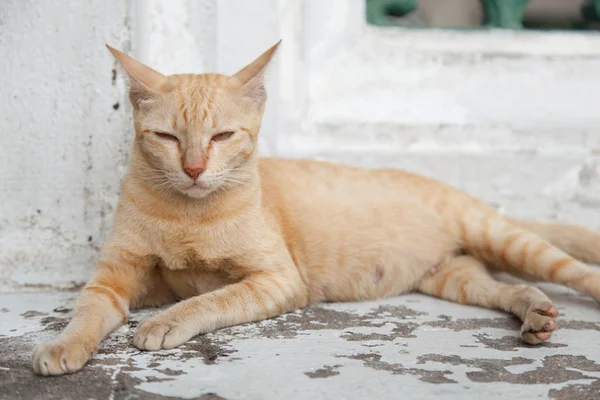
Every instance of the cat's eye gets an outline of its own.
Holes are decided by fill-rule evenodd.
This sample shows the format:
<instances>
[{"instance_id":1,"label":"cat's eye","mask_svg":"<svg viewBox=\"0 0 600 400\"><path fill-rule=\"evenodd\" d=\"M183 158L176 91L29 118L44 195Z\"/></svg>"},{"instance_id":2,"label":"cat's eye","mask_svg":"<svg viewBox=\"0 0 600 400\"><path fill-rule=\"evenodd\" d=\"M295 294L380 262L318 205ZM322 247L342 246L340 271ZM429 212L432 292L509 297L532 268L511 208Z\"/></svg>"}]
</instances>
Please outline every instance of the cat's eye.
<instances>
[{"instance_id":1,"label":"cat's eye","mask_svg":"<svg viewBox=\"0 0 600 400\"><path fill-rule=\"evenodd\" d=\"M179 139L175 136L174 135L163 132L154 132L154 134L162 139L169 140L174 142L179 143Z\"/></svg>"},{"instance_id":2,"label":"cat's eye","mask_svg":"<svg viewBox=\"0 0 600 400\"><path fill-rule=\"evenodd\" d=\"M230 138L234 133L234 131L227 131L225 132L219 133L213 136L212 135L211 142L214 141L220 142L218 141L224 141Z\"/></svg>"}]
</instances>

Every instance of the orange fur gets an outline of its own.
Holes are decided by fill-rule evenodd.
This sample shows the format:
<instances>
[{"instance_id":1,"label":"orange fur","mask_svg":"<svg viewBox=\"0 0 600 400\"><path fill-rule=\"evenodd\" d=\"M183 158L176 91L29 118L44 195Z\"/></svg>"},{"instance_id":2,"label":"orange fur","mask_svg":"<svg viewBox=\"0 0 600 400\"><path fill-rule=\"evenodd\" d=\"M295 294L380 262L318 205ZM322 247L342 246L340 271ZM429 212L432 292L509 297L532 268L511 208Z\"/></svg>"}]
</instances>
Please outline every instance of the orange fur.
<instances>
[{"instance_id":1,"label":"orange fur","mask_svg":"<svg viewBox=\"0 0 600 400\"><path fill-rule=\"evenodd\" d=\"M387 169L367 170L317 161L258 158L256 148L266 97L262 73L276 50L277 44L233 76L214 74L165 76L114 49L110 49L129 76L135 131L129 168L123 182L112 231L103 248L96 273L82 292L71 322L59 337L34 349L33 369L41 375L59 375L80 369L107 334L120 325L131 307L180 302L140 324L133 339L139 349L151 350L176 347L195 335L222 327L273 317L321 301L345 301L379 298L415 290L460 303L499 308L514 313L523 320L522 338L530 344L547 340L555 328L556 309L545 295L535 288L495 282L487 268L500 268L517 275L558 282L588 293L600 301L600 274L567 254L593 262L600 261L600 235L582 228L565 225L546 225L507 219L482 202L442 182L401 171ZM204 169L196 179L184 171L186 160Z\"/></svg>"}]
</instances>

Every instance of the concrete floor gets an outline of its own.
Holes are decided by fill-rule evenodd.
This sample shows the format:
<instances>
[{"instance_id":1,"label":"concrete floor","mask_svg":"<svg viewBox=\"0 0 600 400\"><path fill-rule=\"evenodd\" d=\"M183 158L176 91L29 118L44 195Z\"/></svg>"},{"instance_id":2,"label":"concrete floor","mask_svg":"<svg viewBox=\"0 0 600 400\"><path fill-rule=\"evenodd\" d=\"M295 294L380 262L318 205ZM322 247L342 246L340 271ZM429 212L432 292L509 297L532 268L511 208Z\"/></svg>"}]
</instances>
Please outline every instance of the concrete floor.
<instances>
[{"instance_id":1,"label":"concrete floor","mask_svg":"<svg viewBox=\"0 0 600 400\"><path fill-rule=\"evenodd\" d=\"M519 322L505 313L458 305L415 294L374 302L320 305L272 320L225 329L199 337L179 348L170 351L140 352L131 346L131 336L136 325L155 310L135 311L129 323L107 338L92 361L81 371L73 375L51 378L35 377L30 367L30 351L35 344L55 336L65 324L77 292L0 294L0 399L7 399L244 399L451 399L464 398L511 399L515 398L600 399L600 308L593 300L553 285L539 286L550 295L560 312L559 329L550 343L539 346L523 345L518 336Z\"/></svg>"}]
</instances>

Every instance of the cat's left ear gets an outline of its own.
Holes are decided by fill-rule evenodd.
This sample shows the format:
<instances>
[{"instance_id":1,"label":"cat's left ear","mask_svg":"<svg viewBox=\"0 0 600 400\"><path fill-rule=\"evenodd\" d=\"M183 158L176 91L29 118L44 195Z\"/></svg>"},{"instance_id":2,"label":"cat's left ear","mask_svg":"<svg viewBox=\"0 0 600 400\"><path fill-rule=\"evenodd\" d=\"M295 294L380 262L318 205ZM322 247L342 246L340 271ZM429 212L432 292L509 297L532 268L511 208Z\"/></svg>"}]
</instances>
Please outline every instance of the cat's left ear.
<instances>
[{"instance_id":1,"label":"cat's left ear","mask_svg":"<svg viewBox=\"0 0 600 400\"><path fill-rule=\"evenodd\" d=\"M281 39L278 42L262 54L256 59L233 75L233 76L241 85L242 90L245 96L252 98L257 104L260 107L264 106L267 96L266 90L264 84L264 73L269 63L275 54L277 49L281 42Z\"/></svg>"}]
</instances>

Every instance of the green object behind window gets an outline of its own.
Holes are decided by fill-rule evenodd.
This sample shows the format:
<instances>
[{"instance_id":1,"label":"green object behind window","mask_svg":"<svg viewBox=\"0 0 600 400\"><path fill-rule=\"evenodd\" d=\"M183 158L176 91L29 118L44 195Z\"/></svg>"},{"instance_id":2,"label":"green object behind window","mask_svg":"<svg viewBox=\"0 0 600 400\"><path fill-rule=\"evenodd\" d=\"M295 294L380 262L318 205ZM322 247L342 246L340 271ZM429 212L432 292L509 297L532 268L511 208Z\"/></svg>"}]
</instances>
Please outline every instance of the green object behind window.
<instances>
[{"instance_id":1,"label":"green object behind window","mask_svg":"<svg viewBox=\"0 0 600 400\"><path fill-rule=\"evenodd\" d=\"M523 25L522 21L525 9L530 0L481 0L485 8L488 22L486 26L511 29L522 29ZM389 20L390 17L401 17L415 10L417 7L418 0L366 0L367 22L374 25L388 26L393 25Z\"/></svg>"},{"instance_id":2,"label":"green object behind window","mask_svg":"<svg viewBox=\"0 0 600 400\"><path fill-rule=\"evenodd\" d=\"M496 28L515 29L523 29L523 16L529 0L483 0L487 18L487 26Z\"/></svg>"},{"instance_id":3,"label":"green object behind window","mask_svg":"<svg viewBox=\"0 0 600 400\"><path fill-rule=\"evenodd\" d=\"M583 16L585 20L589 21L593 21L600 22L600 0L587 0L582 6L581 11Z\"/></svg>"},{"instance_id":4,"label":"green object behind window","mask_svg":"<svg viewBox=\"0 0 600 400\"><path fill-rule=\"evenodd\" d=\"M418 0L367 0L366 6L367 18L367 22L374 25L382 25L384 26L391 25L388 19L390 17L400 17L416 9Z\"/></svg>"},{"instance_id":5,"label":"green object behind window","mask_svg":"<svg viewBox=\"0 0 600 400\"><path fill-rule=\"evenodd\" d=\"M523 19L525 12L530 0L480 0L485 12L485 22L482 27L498 28L518 30L524 29ZM366 14L368 24L383 26L398 26L392 19L406 16L416 10L419 0L366 0ZM589 28L589 25L600 23L600 0L585 0L581 8L581 15L586 22L573 24L572 29L584 29ZM446 0L437 0L441 2Z\"/></svg>"}]
</instances>

